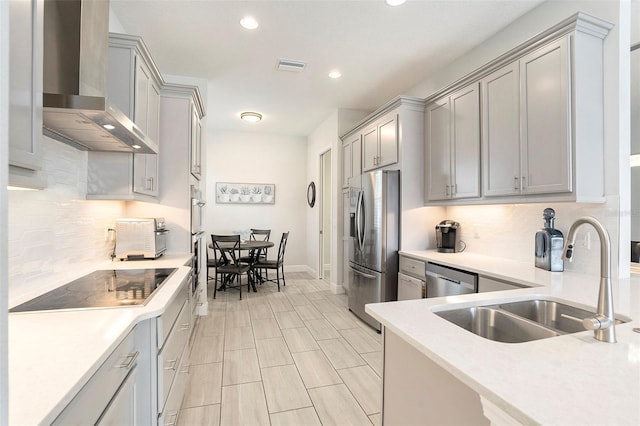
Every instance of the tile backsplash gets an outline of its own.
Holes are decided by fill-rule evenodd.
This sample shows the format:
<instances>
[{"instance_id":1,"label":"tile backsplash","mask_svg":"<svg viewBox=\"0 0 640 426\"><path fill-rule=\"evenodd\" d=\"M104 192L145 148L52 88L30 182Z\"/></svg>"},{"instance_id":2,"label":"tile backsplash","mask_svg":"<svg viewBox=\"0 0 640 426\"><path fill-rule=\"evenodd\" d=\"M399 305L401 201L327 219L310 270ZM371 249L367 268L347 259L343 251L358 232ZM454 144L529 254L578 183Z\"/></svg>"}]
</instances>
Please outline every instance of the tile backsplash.
<instances>
[{"instance_id":1,"label":"tile backsplash","mask_svg":"<svg viewBox=\"0 0 640 426\"><path fill-rule=\"evenodd\" d=\"M543 227L544 222L542 218L543 210L549 206L556 211L555 228L563 232L566 241L569 228L577 218L585 216L595 216L607 229L611 238L613 271L617 271L615 264L618 258L619 218L617 197L609 197L606 204L548 203L491 205L475 206L447 206L445 218L461 222L461 240L467 244L466 250L474 253L533 263L534 259L534 238L536 231ZM580 228L577 235L574 260L569 264L565 262L565 270L578 271L590 274L600 274L600 249L598 236L593 228L587 225ZM587 232L589 232L590 249L582 246Z\"/></svg>"},{"instance_id":2,"label":"tile backsplash","mask_svg":"<svg viewBox=\"0 0 640 426\"><path fill-rule=\"evenodd\" d=\"M116 218L124 215L125 203L118 201L85 201L87 180L87 153L43 136L42 145L44 161L42 172L48 182L47 189L39 191L9 191L9 209L8 213L9 233L8 238L9 260L9 302L19 299L21 295L45 286L52 281L52 276L69 274L74 268L81 268L84 264L108 259L113 247L113 241L106 241L105 227L114 225Z\"/></svg>"}]
</instances>

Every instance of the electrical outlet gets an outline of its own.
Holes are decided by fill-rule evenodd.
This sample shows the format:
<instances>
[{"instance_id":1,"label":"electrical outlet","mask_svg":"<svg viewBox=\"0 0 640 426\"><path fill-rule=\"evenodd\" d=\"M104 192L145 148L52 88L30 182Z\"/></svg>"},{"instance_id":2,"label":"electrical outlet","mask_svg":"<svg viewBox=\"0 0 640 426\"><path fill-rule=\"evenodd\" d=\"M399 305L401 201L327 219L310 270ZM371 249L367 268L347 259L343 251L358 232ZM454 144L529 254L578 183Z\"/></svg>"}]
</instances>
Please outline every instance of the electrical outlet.
<instances>
[{"instance_id":1,"label":"electrical outlet","mask_svg":"<svg viewBox=\"0 0 640 426\"><path fill-rule=\"evenodd\" d=\"M583 236L580 242L580 247L587 249L585 250L590 250L591 248L591 231L586 231Z\"/></svg>"}]
</instances>

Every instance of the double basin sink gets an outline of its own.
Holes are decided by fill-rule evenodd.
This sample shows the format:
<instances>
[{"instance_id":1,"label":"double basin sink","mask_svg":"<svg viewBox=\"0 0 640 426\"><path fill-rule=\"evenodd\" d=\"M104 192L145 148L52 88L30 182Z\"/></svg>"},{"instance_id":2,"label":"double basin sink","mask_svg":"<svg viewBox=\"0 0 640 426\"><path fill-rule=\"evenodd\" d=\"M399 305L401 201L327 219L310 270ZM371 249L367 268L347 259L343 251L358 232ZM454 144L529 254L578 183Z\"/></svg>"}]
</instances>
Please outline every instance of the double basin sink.
<instances>
[{"instance_id":1,"label":"double basin sink","mask_svg":"<svg viewBox=\"0 0 640 426\"><path fill-rule=\"evenodd\" d=\"M594 316L596 312L572 306L555 300L539 298L534 299L482 306L476 306L447 310L434 311L435 314L452 323L482 337L495 341L507 343L518 343L584 331L582 320ZM616 324L628 322L629 318L616 316Z\"/></svg>"}]
</instances>

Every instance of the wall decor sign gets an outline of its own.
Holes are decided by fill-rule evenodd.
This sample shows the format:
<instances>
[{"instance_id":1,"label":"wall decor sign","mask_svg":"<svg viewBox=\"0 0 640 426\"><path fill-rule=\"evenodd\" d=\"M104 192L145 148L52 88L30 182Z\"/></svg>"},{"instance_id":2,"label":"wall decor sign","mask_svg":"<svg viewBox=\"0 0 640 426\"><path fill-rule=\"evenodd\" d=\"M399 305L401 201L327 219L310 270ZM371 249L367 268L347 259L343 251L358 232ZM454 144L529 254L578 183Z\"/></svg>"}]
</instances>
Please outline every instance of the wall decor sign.
<instances>
[{"instance_id":1,"label":"wall decor sign","mask_svg":"<svg viewBox=\"0 0 640 426\"><path fill-rule=\"evenodd\" d=\"M238 183L216 182L216 202L223 204L275 204L275 184L251 183Z\"/></svg>"}]
</instances>

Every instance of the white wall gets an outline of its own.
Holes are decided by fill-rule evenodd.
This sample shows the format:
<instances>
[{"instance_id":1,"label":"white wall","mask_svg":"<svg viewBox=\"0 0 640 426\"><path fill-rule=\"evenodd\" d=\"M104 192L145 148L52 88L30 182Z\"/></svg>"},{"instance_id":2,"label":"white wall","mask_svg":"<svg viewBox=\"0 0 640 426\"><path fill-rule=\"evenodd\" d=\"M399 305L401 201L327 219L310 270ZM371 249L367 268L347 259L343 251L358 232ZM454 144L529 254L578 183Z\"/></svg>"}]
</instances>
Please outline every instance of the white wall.
<instances>
[{"instance_id":1,"label":"white wall","mask_svg":"<svg viewBox=\"0 0 640 426\"><path fill-rule=\"evenodd\" d=\"M337 241L336 237L338 232L337 223L338 213L337 206L340 198L337 188L337 171L340 163L337 162L338 155L334 155L338 152L338 113L336 109L326 120L322 122L308 138L306 163L307 167L307 172L305 188L312 181L316 183L316 187L320 188L319 182L320 174L320 155L330 149L332 153L331 158L331 197L333 201L331 216L331 234L332 238L331 245L335 250L332 250L330 284L334 290L340 284L336 281L337 271ZM319 228L320 212L318 204L312 208L306 207L306 264L314 276L319 276L319 249L320 245L319 234Z\"/></svg>"},{"instance_id":2,"label":"white wall","mask_svg":"<svg viewBox=\"0 0 640 426\"><path fill-rule=\"evenodd\" d=\"M278 244L283 232L290 232L285 258L285 269L307 264L305 258L307 239L306 221L307 147L305 138L257 133L247 133L220 131L209 129L206 159L207 203L205 228L208 234L215 233L230 233L236 230L255 228L272 229L271 240ZM259 183L275 184L275 203L254 205L250 204L216 204L215 187L216 182ZM269 251L269 257L275 257L278 249Z\"/></svg>"},{"instance_id":3,"label":"white wall","mask_svg":"<svg viewBox=\"0 0 640 426\"><path fill-rule=\"evenodd\" d=\"M410 95L426 98L436 91L462 77L542 31L580 11L586 12L616 25L604 41L605 141L605 178L607 202L601 205L534 204L476 207L447 207L447 218L459 220L463 228L462 236L469 241L468 251L489 254L500 257L530 261L533 257L533 240L536 229L542 225L540 218L544 207L554 207L558 214L557 226L566 233L573 220L585 214L591 214L604 222L608 229L612 240L614 260L620 252L620 276L628 275L629 238L628 197L628 177L625 182L622 160L628 161L628 100L625 109L624 96L630 90L621 70L628 61L628 11L621 10L618 2L602 1L583 1L553 2L545 3L518 19L486 41L409 91ZM599 249L595 247L587 252L577 251L576 262L568 266L569 270L582 270L593 273L599 273Z\"/></svg>"}]
</instances>

